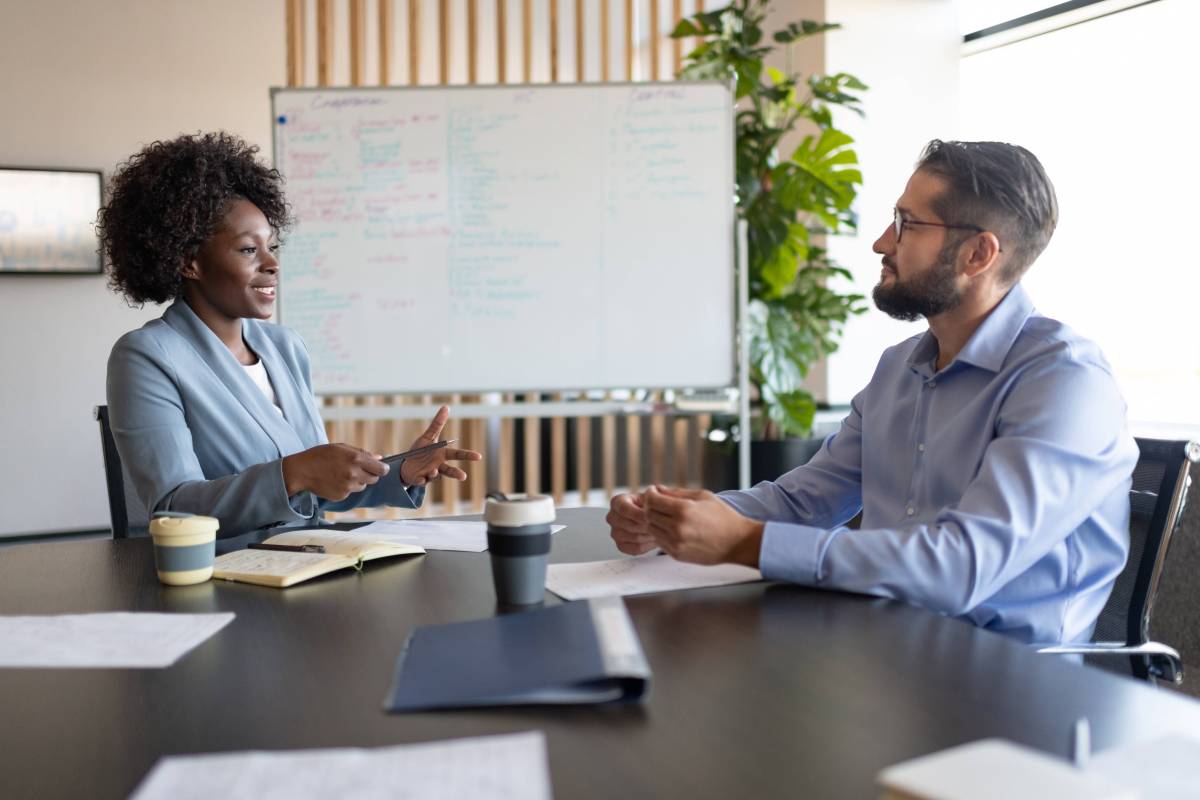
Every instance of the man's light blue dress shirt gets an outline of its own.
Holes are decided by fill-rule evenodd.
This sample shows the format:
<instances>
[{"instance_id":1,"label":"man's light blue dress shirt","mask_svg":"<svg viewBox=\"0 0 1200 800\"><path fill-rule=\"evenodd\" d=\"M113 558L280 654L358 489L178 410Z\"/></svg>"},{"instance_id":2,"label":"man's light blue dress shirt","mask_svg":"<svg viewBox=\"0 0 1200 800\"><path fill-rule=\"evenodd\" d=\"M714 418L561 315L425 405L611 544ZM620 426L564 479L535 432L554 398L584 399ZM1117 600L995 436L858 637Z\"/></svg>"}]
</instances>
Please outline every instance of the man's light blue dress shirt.
<instances>
[{"instance_id":1,"label":"man's light blue dress shirt","mask_svg":"<svg viewBox=\"0 0 1200 800\"><path fill-rule=\"evenodd\" d=\"M766 521L759 566L766 578L900 599L1029 642L1086 642L1128 554L1129 487L1138 452L1126 424L1126 407L1100 349L1060 323L1037 314L1026 292L1017 284L985 320L953 362L936 372L937 342L929 331L886 350L869 384L853 399L850 413L809 464L745 491L721 493L721 498L746 516ZM861 508L863 515L859 531L843 527Z\"/></svg>"}]
</instances>

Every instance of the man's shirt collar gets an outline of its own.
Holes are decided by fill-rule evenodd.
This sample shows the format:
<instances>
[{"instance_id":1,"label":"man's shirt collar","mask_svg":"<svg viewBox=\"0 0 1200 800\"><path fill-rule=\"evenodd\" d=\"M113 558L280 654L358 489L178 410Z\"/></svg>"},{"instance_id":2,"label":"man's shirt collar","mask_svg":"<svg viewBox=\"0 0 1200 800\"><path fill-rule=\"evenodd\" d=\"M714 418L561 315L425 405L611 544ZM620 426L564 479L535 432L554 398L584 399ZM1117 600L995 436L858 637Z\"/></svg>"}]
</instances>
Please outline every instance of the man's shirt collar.
<instances>
[{"instance_id":1,"label":"man's shirt collar","mask_svg":"<svg viewBox=\"0 0 1200 800\"><path fill-rule=\"evenodd\" d=\"M982 322L952 363L963 362L993 372L998 372L1029 317L1034 313L1032 301L1018 282ZM938 343L931 331L926 331L913 350L907 360L909 367L928 378L934 374L934 365L938 351Z\"/></svg>"}]
</instances>

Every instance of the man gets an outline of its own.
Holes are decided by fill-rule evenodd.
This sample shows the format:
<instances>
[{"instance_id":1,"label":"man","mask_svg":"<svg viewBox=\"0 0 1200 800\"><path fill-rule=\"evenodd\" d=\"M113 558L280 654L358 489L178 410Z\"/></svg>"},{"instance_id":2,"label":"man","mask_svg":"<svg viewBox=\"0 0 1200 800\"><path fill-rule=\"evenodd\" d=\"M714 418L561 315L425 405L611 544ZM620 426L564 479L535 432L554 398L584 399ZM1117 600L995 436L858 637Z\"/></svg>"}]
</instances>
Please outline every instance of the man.
<instances>
[{"instance_id":1,"label":"man","mask_svg":"<svg viewBox=\"0 0 1200 800\"><path fill-rule=\"evenodd\" d=\"M731 562L757 567L770 579L901 599L1030 642L1086 642L1128 554L1129 480L1138 452L1126 427L1124 403L1099 348L1065 326L1038 314L1018 281L1050 240L1058 218L1055 192L1039 161L1024 148L992 142L934 142L929 143L896 206L894 220L872 246L884 265L872 298L880 309L898 319L926 318L929 330L885 351L869 384L853 400L849 414L811 462L750 490L721 493L660 488L614 497L608 518L616 544L623 553L638 554L657 547L680 560L704 564ZM862 510L861 530L850 530L844 524Z\"/></svg>"}]
</instances>

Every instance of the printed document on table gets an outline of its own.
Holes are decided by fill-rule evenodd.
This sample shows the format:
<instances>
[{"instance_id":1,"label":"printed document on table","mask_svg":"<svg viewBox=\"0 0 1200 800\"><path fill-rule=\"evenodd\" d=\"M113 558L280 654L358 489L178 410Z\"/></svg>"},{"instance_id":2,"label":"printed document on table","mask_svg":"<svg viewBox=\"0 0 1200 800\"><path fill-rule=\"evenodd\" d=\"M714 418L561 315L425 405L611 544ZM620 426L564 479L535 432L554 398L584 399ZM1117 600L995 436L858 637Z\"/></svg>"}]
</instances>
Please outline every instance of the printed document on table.
<instances>
[{"instance_id":1,"label":"printed document on table","mask_svg":"<svg viewBox=\"0 0 1200 800\"><path fill-rule=\"evenodd\" d=\"M368 535L375 540L418 545L427 550L442 550L472 552L484 552L487 548L486 522L478 521L456 520L416 520L410 519L377 521L353 530L352 534ZM551 525L551 533L558 533L565 525Z\"/></svg>"},{"instance_id":2,"label":"printed document on table","mask_svg":"<svg viewBox=\"0 0 1200 800\"><path fill-rule=\"evenodd\" d=\"M750 582L761 580L761 573L757 570L739 565L702 566L680 562L668 556L649 555L639 557L580 563L550 564L547 569L546 589L567 600L572 600L617 595L621 596Z\"/></svg>"},{"instance_id":3,"label":"printed document on table","mask_svg":"<svg viewBox=\"0 0 1200 800\"><path fill-rule=\"evenodd\" d=\"M155 766L130 800L300 800L306 798L391 798L395 800L551 800L551 789L544 735L539 730L529 732L390 747L275 751L258 751L165 757Z\"/></svg>"},{"instance_id":4,"label":"printed document on table","mask_svg":"<svg viewBox=\"0 0 1200 800\"><path fill-rule=\"evenodd\" d=\"M1200 762L1200 741L1195 732L1175 732L1159 738L1104 751L1093 756L1087 766L1088 772L1139 790L1142 798L1154 800L1193 800L1197 795L1197 766Z\"/></svg>"},{"instance_id":5,"label":"printed document on table","mask_svg":"<svg viewBox=\"0 0 1200 800\"><path fill-rule=\"evenodd\" d=\"M188 652L221 630L236 616L232 613L196 614L119 612L86 614L31 616L0 616L0 668L160 668L170 666Z\"/></svg>"}]
</instances>

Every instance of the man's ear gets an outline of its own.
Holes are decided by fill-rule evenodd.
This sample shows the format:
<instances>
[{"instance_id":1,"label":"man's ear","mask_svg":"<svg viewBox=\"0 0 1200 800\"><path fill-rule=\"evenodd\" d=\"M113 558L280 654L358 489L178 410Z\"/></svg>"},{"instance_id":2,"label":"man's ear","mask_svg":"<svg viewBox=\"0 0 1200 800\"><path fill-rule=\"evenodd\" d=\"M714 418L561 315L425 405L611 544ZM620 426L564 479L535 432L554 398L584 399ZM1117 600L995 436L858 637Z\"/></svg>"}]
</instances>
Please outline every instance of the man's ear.
<instances>
[{"instance_id":1,"label":"man's ear","mask_svg":"<svg viewBox=\"0 0 1200 800\"><path fill-rule=\"evenodd\" d=\"M962 244L966 260L962 272L968 277L975 277L999 266L1000 244L995 234L989 231L983 231L971 237Z\"/></svg>"}]
</instances>

